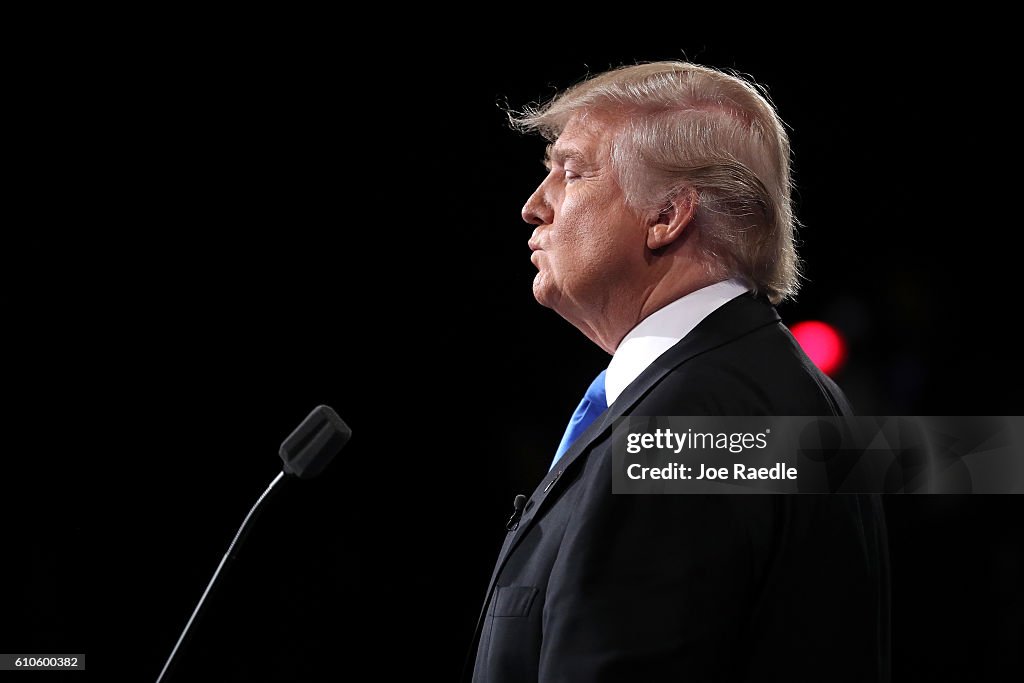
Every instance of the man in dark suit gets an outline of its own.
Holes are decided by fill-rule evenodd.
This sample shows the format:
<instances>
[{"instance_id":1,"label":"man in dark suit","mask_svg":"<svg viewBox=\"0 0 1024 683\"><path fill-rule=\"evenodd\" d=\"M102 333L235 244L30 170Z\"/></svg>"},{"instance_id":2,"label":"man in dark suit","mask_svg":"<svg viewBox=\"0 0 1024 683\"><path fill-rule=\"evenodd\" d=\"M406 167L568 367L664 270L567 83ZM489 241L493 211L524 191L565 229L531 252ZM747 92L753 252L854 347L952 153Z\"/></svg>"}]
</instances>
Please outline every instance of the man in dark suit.
<instances>
[{"instance_id":1,"label":"man in dark suit","mask_svg":"<svg viewBox=\"0 0 1024 683\"><path fill-rule=\"evenodd\" d=\"M878 497L847 495L612 495L611 427L615 418L625 415L851 415L841 390L809 362L771 305L795 294L798 277L790 200L789 141L773 108L754 85L728 74L686 63L666 62L624 68L596 76L515 121L549 137L548 174L522 210L533 226L534 295L613 356L577 408L547 475L514 517L492 576L474 642L473 682L848 681L889 680L888 561L884 522Z\"/></svg>"}]
</instances>

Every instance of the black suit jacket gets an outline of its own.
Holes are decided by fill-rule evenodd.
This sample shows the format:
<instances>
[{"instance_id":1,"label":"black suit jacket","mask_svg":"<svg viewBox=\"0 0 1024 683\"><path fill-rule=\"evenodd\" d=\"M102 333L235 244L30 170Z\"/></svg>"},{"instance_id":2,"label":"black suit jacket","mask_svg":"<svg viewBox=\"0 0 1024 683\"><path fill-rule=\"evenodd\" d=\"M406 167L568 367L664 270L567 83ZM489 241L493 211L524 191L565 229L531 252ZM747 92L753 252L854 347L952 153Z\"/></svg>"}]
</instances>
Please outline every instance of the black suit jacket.
<instances>
[{"instance_id":1,"label":"black suit jacket","mask_svg":"<svg viewBox=\"0 0 1024 683\"><path fill-rule=\"evenodd\" d=\"M811 363L769 304L747 293L721 306L645 370L571 447L531 494L517 527L507 535L492 576L474 642L477 646L472 678L475 683L585 683L687 681L888 681L889 661L888 554L883 512L877 495L612 495L611 444L612 420L622 415L852 415L842 391Z\"/></svg>"}]
</instances>

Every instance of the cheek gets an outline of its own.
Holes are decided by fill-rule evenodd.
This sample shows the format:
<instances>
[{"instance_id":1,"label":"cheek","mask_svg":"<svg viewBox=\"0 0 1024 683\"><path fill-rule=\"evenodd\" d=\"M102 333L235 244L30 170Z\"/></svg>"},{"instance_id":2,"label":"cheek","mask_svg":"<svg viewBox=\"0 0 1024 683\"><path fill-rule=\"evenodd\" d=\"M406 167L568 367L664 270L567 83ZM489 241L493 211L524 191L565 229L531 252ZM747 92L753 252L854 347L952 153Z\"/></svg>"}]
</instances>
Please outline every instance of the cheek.
<instances>
[{"instance_id":1,"label":"cheek","mask_svg":"<svg viewBox=\"0 0 1024 683\"><path fill-rule=\"evenodd\" d=\"M633 248L633 242L637 239L644 240L643 235L636 230L638 226L619 210L596 201L578 201L564 204L559 239L559 254L561 263L575 271L606 273L616 270L627 261Z\"/></svg>"},{"instance_id":2,"label":"cheek","mask_svg":"<svg viewBox=\"0 0 1024 683\"><path fill-rule=\"evenodd\" d=\"M608 253L612 245L613 235L607 220L608 213L596 202L580 199L565 202L562 207L561 221L559 226L558 243L559 253L563 262L573 264L577 267L585 267L597 260L600 255Z\"/></svg>"}]
</instances>

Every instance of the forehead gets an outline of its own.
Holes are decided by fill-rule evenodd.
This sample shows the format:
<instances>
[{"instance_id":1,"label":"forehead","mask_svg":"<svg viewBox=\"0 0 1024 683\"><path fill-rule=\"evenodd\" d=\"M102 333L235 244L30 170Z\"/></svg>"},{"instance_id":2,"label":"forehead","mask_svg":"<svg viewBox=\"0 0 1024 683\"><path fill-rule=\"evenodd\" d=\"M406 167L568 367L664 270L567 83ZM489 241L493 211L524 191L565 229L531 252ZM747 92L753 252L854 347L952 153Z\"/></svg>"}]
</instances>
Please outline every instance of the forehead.
<instances>
[{"instance_id":1,"label":"forehead","mask_svg":"<svg viewBox=\"0 0 1024 683\"><path fill-rule=\"evenodd\" d=\"M592 163L600 163L606 159L612 139L621 124L607 116L586 112L574 114L562 131L555 142L548 146L548 157L558 162L570 159Z\"/></svg>"}]
</instances>

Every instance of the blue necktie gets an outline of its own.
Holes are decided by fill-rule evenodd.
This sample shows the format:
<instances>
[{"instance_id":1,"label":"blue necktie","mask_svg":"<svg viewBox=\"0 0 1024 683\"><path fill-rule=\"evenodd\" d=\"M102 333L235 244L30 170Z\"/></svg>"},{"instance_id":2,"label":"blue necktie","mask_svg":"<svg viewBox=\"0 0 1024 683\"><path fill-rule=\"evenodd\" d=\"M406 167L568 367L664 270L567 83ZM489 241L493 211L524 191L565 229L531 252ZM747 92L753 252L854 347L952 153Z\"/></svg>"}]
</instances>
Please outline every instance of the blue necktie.
<instances>
[{"instance_id":1,"label":"blue necktie","mask_svg":"<svg viewBox=\"0 0 1024 683\"><path fill-rule=\"evenodd\" d=\"M568 425L560 443L550 469L554 467L555 463L567 452L573 443L607 407L605 388L605 371L603 370L594 380L588 388L584 397L576 409Z\"/></svg>"}]
</instances>

